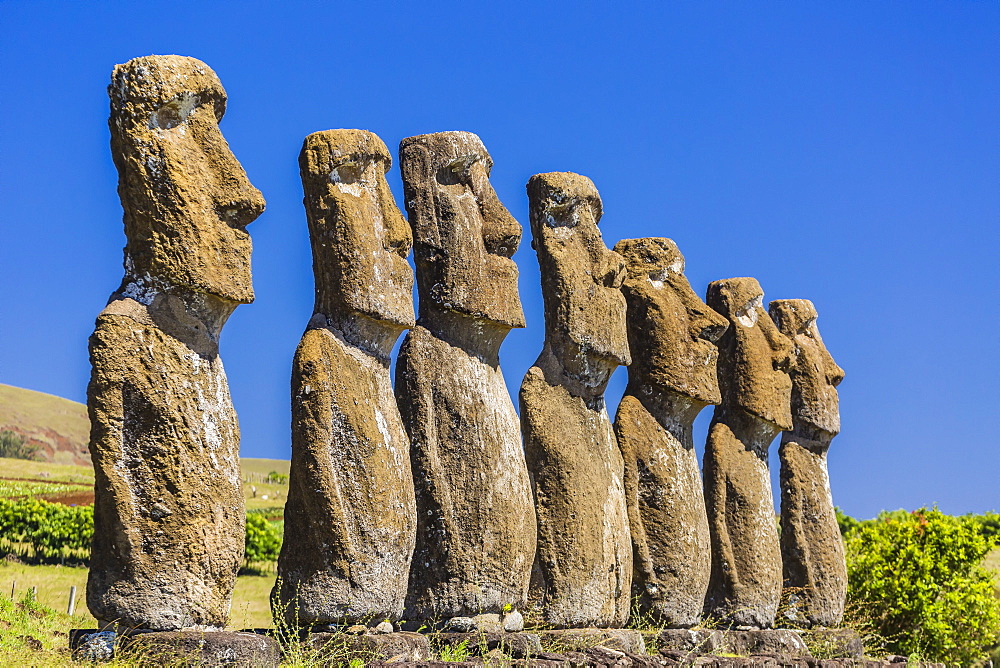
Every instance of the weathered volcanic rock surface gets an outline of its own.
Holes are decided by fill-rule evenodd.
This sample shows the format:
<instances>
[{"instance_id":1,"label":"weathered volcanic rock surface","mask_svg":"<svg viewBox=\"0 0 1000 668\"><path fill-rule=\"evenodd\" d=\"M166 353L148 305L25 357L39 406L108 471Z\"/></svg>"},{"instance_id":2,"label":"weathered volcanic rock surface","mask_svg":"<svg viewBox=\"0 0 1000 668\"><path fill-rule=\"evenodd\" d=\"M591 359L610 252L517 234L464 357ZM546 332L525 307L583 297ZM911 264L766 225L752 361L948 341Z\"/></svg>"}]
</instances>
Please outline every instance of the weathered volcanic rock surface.
<instances>
[{"instance_id":1,"label":"weathered volcanic rock surface","mask_svg":"<svg viewBox=\"0 0 1000 668\"><path fill-rule=\"evenodd\" d=\"M244 551L244 507L238 458L239 432L218 350L219 334L236 305L253 301L250 273L250 238L244 228L262 212L265 203L229 149L217 125L227 105L225 93L215 73L197 59L175 56L149 56L115 67L110 88L112 153L117 168L127 241L124 281L100 316L89 346L93 371L87 394L91 431L90 447L96 474L95 530L87 597L88 606L97 620L156 630L223 627L227 621L232 591Z\"/></svg>"},{"instance_id":2,"label":"weathered volcanic rock surface","mask_svg":"<svg viewBox=\"0 0 1000 668\"><path fill-rule=\"evenodd\" d=\"M238 457L239 434L221 361L214 349L198 352L152 324L145 326L135 318L103 314L90 341L93 374L88 393L93 428L91 446L95 468L95 533L88 588L88 607L100 621L119 621L130 626L166 630L204 626L223 627L244 548L244 505Z\"/></svg>"},{"instance_id":3,"label":"weathered volcanic rock surface","mask_svg":"<svg viewBox=\"0 0 1000 668\"><path fill-rule=\"evenodd\" d=\"M139 665L152 666L191 665L209 667L253 668L277 668L282 658L280 645L274 638L258 634L231 632L185 632L161 632L141 633L123 638L117 655Z\"/></svg>"},{"instance_id":4,"label":"weathered volcanic rock surface","mask_svg":"<svg viewBox=\"0 0 1000 668\"><path fill-rule=\"evenodd\" d=\"M790 341L778 331L762 306L763 293L755 278L735 278L710 283L706 303L729 320L730 326L719 342L718 375L723 403L715 409L705 452L704 477L706 504L712 541L712 572L706 602L706 613L735 626L767 628L774 624L782 588L781 557L768 464L768 449L776 434L791 426L790 401L791 383L787 373L792 347Z\"/></svg>"},{"instance_id":5,"label":"weathered volcanic rock surface","mask_svg":"<svg viewBox=\"0 0 1000 668\"><path fill-rule=\"evenodd\" d=\"M533 175L527 186L534 246L540 263L545 311L545 342L542 352L521 383L520 399L525 451L534 486L538 521L538 562L540 577L537 596L546 623L556 628L621 626L628 620L631 592L632 554L623 480L624 464L604 402L604 390L615 367L629 362L625 325L625 302L619 289L625 272L622 257L605 247L597 226L602 210L598 193L590 179L570 172Z\"/></svg>"},{"instance_id":6,"label":"weathered volcanic rock surface","mask_svg":"<svg viewBox=\"0 0 1000 668\"><path fill-rule=\"evenodd\" d=\"M438 620L504 611L504 606L524 607L535 548L535 516L517 417L499 367L499 347L510 328L525 326L517 289L517 268L511 258L520 241L521 227L501 204L488 180L492 162L479 138L467 132L446 132L404 139L399 148L406 205L413 236L420 309L418 324L406 337L397 360L395 392L410 443L417 508L417 538L409 582L405 617L410 620Z\"/></svg>"},{"instance_id":7,"label":"weathered volcanic rock surface","mask_svg":"<svg viewBox=\"0 0 1000 668\"><path fill-rule=\"evenodd\" d=\"M728 327L728 321L708 307L694 292L684 275L684 259L673 241L661 238L623 240L614 247L626 260L627 275L622 288L628 306L627 321L629 346L633 360L628 369L629 382L618 409L614 427L625 465L625 485L635 563L632 593L641 612L668 626L692 626L700 620L711 571L710 536L700 469L693 442L692 423L703 407L721 401L716 370L718 355L715 343Z\"/></svg>"},{"instance_id":8,"label":"weathered volcanic rock surface","mask_svg":"<svg viewBox=\"0 0 1000 668\"><path fill-rule=\"evenodd\" d=\"M787 613L800 623L835 626L842 620L846 597L847 575L843 542L836 519L828 473L827 458L830 442L840 429L839 400L836 388L845 375L826 349L816 324L817 311L809 300L777 300L770 303L769 312L781 332L794 342L794 353L790 373L792 384L791 398L793 429L783 433L779 451L780 463L782 531L781 544L785 586L799 589Z\"/></svg>"},{"instance_id":9,"label":"weathered volcanic rock surface","mask_svg":"<svg viewBox=\"0 0 1000 668\"><path fill-rule=\"evenodd\" d=\"M398 665L413 662L422 662L431 659L433 653L428 636L423 634L403 632L350 635L342 633L311 633L308 638L308 644L315 653L315 658L329 665L348 665L352 658L363 662L368 666L371 662L386 661Z\"/></svg>"},{"instance_id":10,"label":"weathered volcanic rock surface","mask_svg":"<svg viewBox=\"0 0 1000 668\"><path fill-rule=\"evenodd\" d=\"M412 242L409 227L394 203L384 176L392 160L383 142L372 133L358 130L331 130L307 136L299 159L313 248L317 294L315 313L295 353L292 375L292 459L284 528L285 534L272 606L289 624L360 623L401 617L416 529L415 504L408 441L397 407L390 379L389 354L401 331L413 325L412 273L406 259Z\"/></svg>"}]
</instances>

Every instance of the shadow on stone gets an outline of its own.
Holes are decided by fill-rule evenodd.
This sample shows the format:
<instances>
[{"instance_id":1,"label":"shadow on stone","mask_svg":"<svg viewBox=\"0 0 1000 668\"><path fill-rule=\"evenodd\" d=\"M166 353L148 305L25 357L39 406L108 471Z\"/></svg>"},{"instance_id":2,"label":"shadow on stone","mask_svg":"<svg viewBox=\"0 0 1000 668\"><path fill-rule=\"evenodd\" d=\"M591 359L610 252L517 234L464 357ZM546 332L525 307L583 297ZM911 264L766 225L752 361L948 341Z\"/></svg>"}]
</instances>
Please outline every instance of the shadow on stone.
<instances>
[{"instance_id":1,"label":"shadow on stone","mask_svg":"<svg viewBox=\"0 0 1000 668\"><path fill-rule=\"evenodd\" d=\"M233 632L207 632L178 631L174 632L141 632L122 637L116 655L132 660L144 666L179 665L217 666L231 666L244 668L269 668L278 666L281 658L280 646L273 638L262 635Z\"/></svg>"},{"instance_id":2,"label":"shadow on stone","mask_svg":"<svg viewBox=\"0 0 1000 668\"><path fill-rule=\"evenodd\" d=\"M363 660L366 666L373 662L386 662L391 663L428 661L433 655L427 636L421 634L408 632L394 632L396 633L355 635L326 633L312 633L306 642L312 649L317 650L317 659L327 662L331 665L346 665L353 659Z\"/></svg>"},{"instance_id":3,"label":"shadow on stone","mask_svg":"<svg viewBox=\"0 0 1000 668\"><path fill-rule=\"evenodd\" d=\"M595 647L599 647L638 654L645 654L646 648L642 635L639 631L627 629L565 629L563 630L541 630L535 631L541 639L542 646L546 651L559 653L574 652L585 652Z\"/></svg>"}]
</instances>

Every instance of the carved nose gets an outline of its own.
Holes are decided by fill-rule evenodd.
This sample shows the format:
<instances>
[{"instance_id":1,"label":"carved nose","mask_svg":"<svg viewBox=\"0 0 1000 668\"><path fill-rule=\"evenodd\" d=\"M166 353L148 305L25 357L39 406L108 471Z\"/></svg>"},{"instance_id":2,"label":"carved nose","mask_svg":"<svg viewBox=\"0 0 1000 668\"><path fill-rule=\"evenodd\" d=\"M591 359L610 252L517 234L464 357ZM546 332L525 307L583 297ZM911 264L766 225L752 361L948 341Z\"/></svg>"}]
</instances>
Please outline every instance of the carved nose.
<instances>
[{"instance_id":1,"label":"carved nose","mask_svg":"<svg viewBox=\"0 0 1000 668\"><path fill-rule=\"evenodd\" d=\"M777 371L787 372L790 370L792 361L792 350L791 345L780 339L776 339L777 345L774 346L773 353L773 368Z\"/></svg>"},{"instance_id":2,"label":"carved nose","mask_svg":"<svg viewBox=\"0 0 1000 668\"><path fill-rule=\"evenodd\" d=\"M692 338L705 340L715 344L723 335L729 327L729 321L706 305L684 280L685 285L680 291L681 296L688 313L689 323L689 328Z\"/></svg>"},{"instance_id":3,"label":"carved nose","mask_svg":"<svg viewBox=\"0 0 1000 668\"><path fill-rule=\"evenodd\" d=\"M714 318L707 317L707 314L698 312L693 314L693 320L697 331L696 338L700 338L712 343L717 343L729 327L728 322L719 322Z\"/></svg>"},{"instance_id":4,"label":"carved nose","mask_svg":"<svg viewBox=\"0 0 1000 668\"><path fill-rule=\"evenodd\" d=\"M480 207L483 217L483 237L487 252L509 258L513 256L519 245L521 237L521 226L499 200L492 187L488 187L478 194Z\"/></svg>"},{"instance_id":5,"label":"carved nose","mask_svg":"<svg viewBox=\"0 0 1000 668\"><path fill-rule=\"evenodd\" d=\"M261 215L265 208L265 201L259 190L248 184L247 191L243 197L218 203L216 208L220 219L230 226L239 229L243 229Z\"/></svg>"}]
</instances>

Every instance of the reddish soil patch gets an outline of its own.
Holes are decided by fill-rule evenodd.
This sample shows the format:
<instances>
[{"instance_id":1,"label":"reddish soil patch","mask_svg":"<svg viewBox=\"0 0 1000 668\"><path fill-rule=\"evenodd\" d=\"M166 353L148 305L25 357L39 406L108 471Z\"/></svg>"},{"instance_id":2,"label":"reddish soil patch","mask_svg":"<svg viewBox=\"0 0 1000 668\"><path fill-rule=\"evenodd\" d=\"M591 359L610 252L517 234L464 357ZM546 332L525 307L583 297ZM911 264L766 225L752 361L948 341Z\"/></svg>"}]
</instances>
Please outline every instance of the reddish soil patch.
<instances>
[{"instance_id":1,"label":"reddish soil patch","mask_svg":"<svg viewBox=\"0 0 1000 668\"><path fill-rule=\"evenodd\" d=\"M93 489L89 489L85 491L60 493L59 494L39 495L37 498L47 501L61 504L69 506L72 505L93 505L95 498Z\"/></svg>"}]
</instances>

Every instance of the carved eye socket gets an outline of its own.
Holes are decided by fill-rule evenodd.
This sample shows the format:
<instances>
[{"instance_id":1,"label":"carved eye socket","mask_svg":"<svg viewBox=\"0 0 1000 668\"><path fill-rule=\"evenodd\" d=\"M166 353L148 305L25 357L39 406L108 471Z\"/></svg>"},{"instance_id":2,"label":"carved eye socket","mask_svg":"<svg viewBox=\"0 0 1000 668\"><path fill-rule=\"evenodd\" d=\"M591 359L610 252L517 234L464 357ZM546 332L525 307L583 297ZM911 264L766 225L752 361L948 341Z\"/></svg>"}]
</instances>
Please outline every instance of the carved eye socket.
<instances>
[{"instance_id":1,"label":"carved eye socket","mask_svg":"<svg viewBox=\"0 0 1000 668\"><path fill-rule=\"evenodd\" d=\"M763 296L761 295L753 298L748 301L740 308L735 313L735 320L745 327L751 327L755 326L758 320L758 310L762 308Z\"/></svg>"},{"instance_id":2,"label":"carved eye socket","mask_svg":"<svg viewBox=\"0 0 1000 668\"><path fill-rule=\"evenodd\" d=\"M546 213L545 220L549 227L576 227L578 220L576 213L576 201L570 201L563 203L553 203L546 207Z\"/></svg>"},{"instance_id":3,"label":"carved eye socket","mask_svg":"<svg viewBox=\"0 0 1000 668\"><path fill-rule=\"evenodd\" d=\"M178 95L154 111L150 119L150 127L166 130L174 128L184 123L198 105L198 97L193 93L188 92Z\"/></svg>"},{"instance_id":4,"label":"carved eye socket","mask_svg":"<svg viewBox=\"0 0 1000 668\"><path fill-rule=\"evenodd\" d=\"M488 253L505 257L511 257L517 249L520 242L520 235L516 234L509 234L492 238L485 238L484 243Z\"/></svg>"},{"instance_id":5,"label":"carved eye socket","mask_svg":"<svg viewBox=\"0 0 1000 668\"><path fill-rule=\"evenodd\" d=\"M468 183L468 172L474 161L466 156L455 160L437 170L436 179L440 185L464 185Z\"/></svg>"},{"instance_id":6,"label":"carved eye socket","mask_svg":"<svg viewBox=\"0 0 1000 668\"><path fill-rule=\"evenodd\" d=\"M331 182L349 184L356 183L361 180L364 172L364 165L354 162L345 162L334 167L330 175Z\"/></svg>"}]
</instances>

